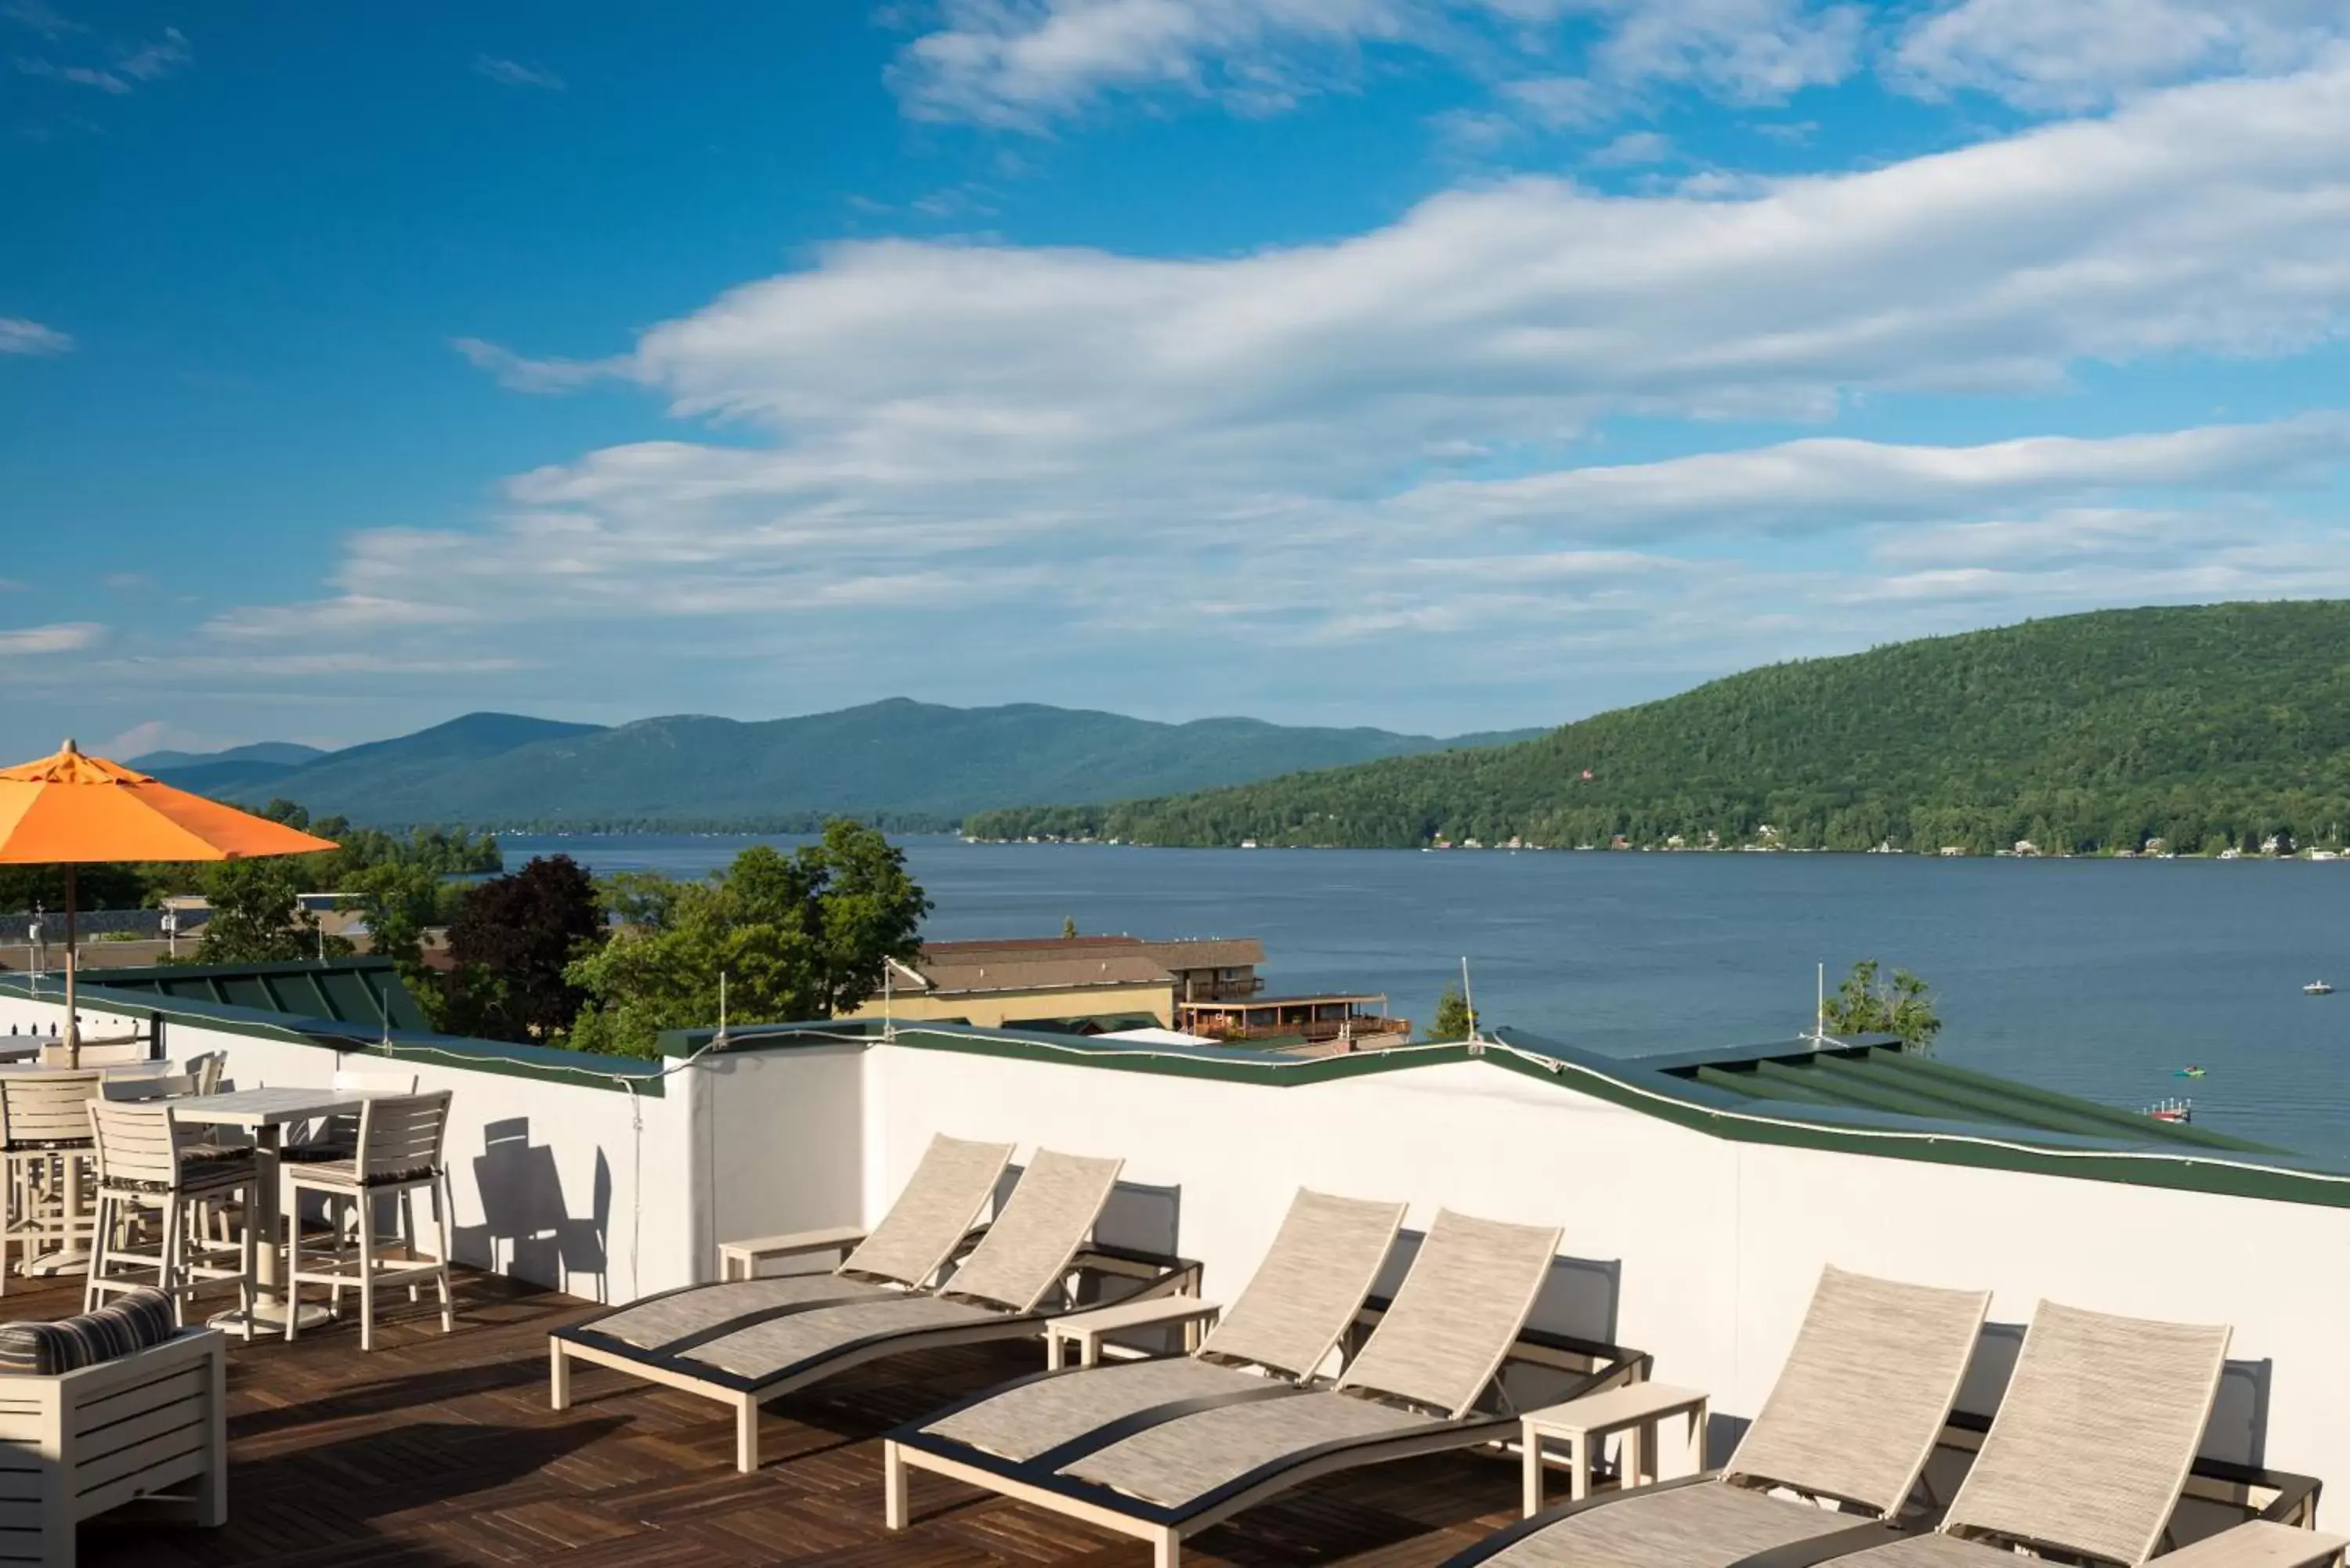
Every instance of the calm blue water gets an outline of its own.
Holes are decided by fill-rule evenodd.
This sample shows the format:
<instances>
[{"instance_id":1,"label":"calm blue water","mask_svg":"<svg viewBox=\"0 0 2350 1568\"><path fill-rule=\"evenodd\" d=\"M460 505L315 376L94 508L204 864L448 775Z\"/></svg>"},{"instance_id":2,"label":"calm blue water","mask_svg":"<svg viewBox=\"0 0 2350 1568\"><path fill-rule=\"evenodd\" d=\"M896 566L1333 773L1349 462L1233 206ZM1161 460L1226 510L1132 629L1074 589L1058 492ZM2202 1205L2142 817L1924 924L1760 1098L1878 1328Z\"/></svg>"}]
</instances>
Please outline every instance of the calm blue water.
<instances>
[{"instance_id":1,"label":"calm blue water","mask_svg":"<svg viewBox=\"0 0 2350 1568\"><path fill-rule=\"evenodd\" d=\"M1087 932L1261 937L1271 991L1383 990L1397 1012L1423 1021L1466 954L1483 1018L1606 1052L1638 1054L1781 1040L1810 1026L1815 961L1835 976L1863 956L1914 970L1932 982L1945 1022L1940 1058L2134 1109L2174 1094L2194 1097L2199 1124L2350 1162L2350 863L1950 859L1910 857L1151 850L1106 846L987 846L916 836L904 841L911 868L939 906L926 931L937 939L1056 935L1066 915ZM702 875L752 840L649 836L505 839L510 865L539 853L567 852L593 867ZM2312 999L2299 986L2319 977L2344 986L2342 995ZM2174 1075L2190 1062L2208 1069L2199 1082Z\"/></svg>"}]
</instances>

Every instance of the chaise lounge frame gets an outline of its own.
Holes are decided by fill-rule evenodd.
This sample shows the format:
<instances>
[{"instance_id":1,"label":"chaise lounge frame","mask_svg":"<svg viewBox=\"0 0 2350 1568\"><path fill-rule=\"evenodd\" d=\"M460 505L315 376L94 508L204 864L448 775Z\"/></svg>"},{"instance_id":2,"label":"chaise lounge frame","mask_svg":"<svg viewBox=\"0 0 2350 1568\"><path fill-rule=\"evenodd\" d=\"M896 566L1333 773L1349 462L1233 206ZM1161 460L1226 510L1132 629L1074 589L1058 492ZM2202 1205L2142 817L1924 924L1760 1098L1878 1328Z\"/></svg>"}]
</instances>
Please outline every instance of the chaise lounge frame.
<instances>
[{"instance_id":1,"label":"chaise lounge frame","mask_svg":"<svg viewBox=\"0 0 2350 1568\"><path fill-rule=\"evenodd\" d=\"M551 1408L560 1411L572 1407L571 1363L606 1367L728 1406L735 1415L737 1470L751 1474L760 1464L758 1421L760 1407L868 1361L918 1352L1036 1334L1055 1316L1111 1303L1201 1293L1203 1271L1198 1261L1117 1247L1094 1241L1082 1246L1069 1262L1061 1305L970 1323L876 1334L754 1378L733 1374L680 1354L650 1350L597 1331L602 1317L705 1287L699 1283L649 1296L579 1324L554 1331L549 1340ZM778 1256L837 1247L845 1251L862 1240L862 1232L830 1229L807 1233L806 1247L794 1236L770 1238L759 1244L761 1256ZM765 1312L765 1318L826 1309L838 1303L819 1301ZM743 1326L739 1318L689 1339L688 1347ZM962 1258L986 1235L987 1225L970 1229L954 1257Z\"/></svg>"},{"instance_id":2,"label":"chaise lounge frame","mask_svg":"<svg viewBox=\"0 0 2350 1568\"><path fill-rule=\"evenodd\" d=\"M1500 1409L1471 1411L1427 1428L1382 1437L1341 1439L1288 1452L1179 1506L1162 1505L1058 1471L1061 1466L1154 1426L1222 1406L1329 1391L1329 1380L1289 1383L1268 1378L1264 1386L1159 1405L1095 1428L1072 1443L1020 1462L924 1428L1007 1390L1088 1370L1072 1367L1014 1379L945 1407L890 1434L884 1446L886 1525L895 1532L910 1523L909 1471L920 1469L1139 1541L1153 1548L1155 1568L1180 1568L1183 1541L1320 1476L1377 1463L1513 1440L1522 1424L1503 1397ZM1579 1397L1648 1378L1652 1358L1641 1351L1521 1326L1488 1387L1499 1390L1503 1373L1513 1365L1568 1373L1573 1380L1558 1398ZM1347 1336L1346 1361L1350 1366L1362 1345L1392 1307L1393 1297L1367 1299Z\"/></svg>"}]
</instances>

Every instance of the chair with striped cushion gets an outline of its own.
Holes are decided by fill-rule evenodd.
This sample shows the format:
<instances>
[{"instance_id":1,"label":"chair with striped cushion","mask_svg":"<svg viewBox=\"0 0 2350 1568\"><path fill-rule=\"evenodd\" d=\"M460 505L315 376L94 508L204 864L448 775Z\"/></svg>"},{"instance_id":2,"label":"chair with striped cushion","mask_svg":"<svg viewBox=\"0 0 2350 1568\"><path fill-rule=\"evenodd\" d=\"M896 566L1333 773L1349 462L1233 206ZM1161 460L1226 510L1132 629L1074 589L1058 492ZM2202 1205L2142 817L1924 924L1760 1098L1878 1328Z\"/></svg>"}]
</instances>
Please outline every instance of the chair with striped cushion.
<instances>
[{"instance_id":1,"label":"chair with striped cushion","mask_svg":"<svg viewBox=\"0 0 2350 1568\"><path fill-rule=\"evenodd\" d=\"M85 1309L95 1309L108 1295L154 1288L171 1299L176 1322L185 1322L185 1303L206 1282L234 1282L249 1326L254 1304L255 1240L247 1226L234 1243L220 1245L208 1237L199 1217L203 1207L240 1199L250 1201L258 1175L251 1156L217 1156L198 1149L199 1129L176 1120L170 1100L121 1102L98 1098L87 1103L98 1158L99 1200L85 1293ZM151 1231L142 1221L148 1210L158 1210L161 1223Z\"/></svg>"},{"instance_id":2,"label":"chair with striped cushion","mask_svg":"<svg viewBox=\"0 0 2350 1568\"><path fill-rule=\"evenodd\" d=\"M349 1157L288 1166L286 1179L296 1202L288 1206L290 1260L288 1277L297 1297L302 1284L327 1285L338 1314L344 1288L356 1288L360 1302L360 1349L371 1350L377 1284L408 1282L412 1302L427 1279L438 1285L442 1332L454 1330L448 1262L452 1195L442 1158L452 1094L445 1090L428 1094L377 1097L365 1102L359 1114L356 1143ZM299 1196L306 1191L320 1194L328 1203L330 1236L316 1248L306 1247L299 1219ZM438 1243L431 1258L418 1257L412 1198L421 1189L431 1198ZM396 1199L400 1211L400 1258L386 1256L378 1209ZM353 1220L348 1234L336 1217L339 1204L349 1204ZM298 1313L288 1312L287 1338L295 1338Z\"/></svg>"},{"instance_id":3,"label":"chair with striped cushion","mask_svg":"<svg viewBox=\"0 0 2350 1568\"><path fill-rule=\"evenodd\" d=\"M82 1174L71 1162L86 1161L94 1148L85 1106L99 1094L103 1075L95 1071L47 1073L0 1077L0 1284L11 1271L11 1253L22 1252L15 1267L28 1267L36 1256L78 1248L88 1235L88 1216L67 1199Z\"/></svg>"}]
</instances>

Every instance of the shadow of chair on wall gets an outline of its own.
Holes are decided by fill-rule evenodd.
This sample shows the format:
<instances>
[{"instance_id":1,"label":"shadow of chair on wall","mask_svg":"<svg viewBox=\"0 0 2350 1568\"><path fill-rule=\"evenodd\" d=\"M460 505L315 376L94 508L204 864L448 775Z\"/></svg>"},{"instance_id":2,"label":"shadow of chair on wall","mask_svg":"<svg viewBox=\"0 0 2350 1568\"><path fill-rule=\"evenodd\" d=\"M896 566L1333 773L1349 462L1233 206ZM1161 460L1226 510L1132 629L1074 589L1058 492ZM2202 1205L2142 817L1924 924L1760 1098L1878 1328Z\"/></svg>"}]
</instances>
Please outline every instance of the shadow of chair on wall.
<instances>
[{"instance_id":1,"label":"shadow of chair on wall","mask_svg":"<svg viewBox=\"0 0 2350 1568\"><path fill-rule=\"evenodd\" d=\"M529 1117L515 1117L485 1125L482 1152L470 1160L484 1222L457 1228L453 1246L460 1261L576 1294L591 1294L598 1301L607 1300L608 1284L608 1241L613 1194L610 1168L603 1150L598 1149L589 1203L585 1215L576 1213L566 1191L552 1146L534 1141Z\"/></svg>"}]
</instances>

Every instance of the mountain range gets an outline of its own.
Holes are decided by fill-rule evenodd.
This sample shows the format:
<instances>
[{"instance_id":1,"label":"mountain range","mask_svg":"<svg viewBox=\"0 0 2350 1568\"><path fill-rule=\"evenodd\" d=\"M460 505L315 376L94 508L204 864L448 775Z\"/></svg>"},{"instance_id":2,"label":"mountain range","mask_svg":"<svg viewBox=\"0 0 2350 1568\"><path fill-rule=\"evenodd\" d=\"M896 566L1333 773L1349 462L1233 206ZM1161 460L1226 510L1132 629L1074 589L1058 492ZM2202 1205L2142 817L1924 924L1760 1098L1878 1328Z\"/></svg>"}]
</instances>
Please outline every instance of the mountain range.
<instances>
[{"instance_id":1,"label":"mountain range","mask_svg":"<svg viewBox=\"0 0 2350 1568\"><path fill-rule=\"evenodd\" d=\"M609 727L480 712L405 736L329 752L271 742L207 755L159 752L131 763L181 787L242 805L290 798L317 815L339 815L370 826L433 824L515 828L795 829L831 814L852 814L901 827L944 826L973 812L1037 800L1097 800L1206 788L1388 756L1509 742L1534 732L1437 738L1372 730L1289 727L1235 717L1174 724L1032 704L962 710L896 699L831 712L752 723L705 716L669 716Z\"/></svg>"},{"instance_id":2,"label":"mountain range","mask_svg":"<svg viewBox=\"0 0 2350 1568\"><path fill-rule=\"evenodd\" d=\"M1743 671L1664 700L1594 716L1516 744L1386 760L1208 791L1114 804L978 814L963 825L976 837L1109 837L1146 844L1383 846L1525 843L1544 846L1751 847L2007 851L2024 840L2042 852L2261 853L2272 844L2340 846L2350 817L2350 601L2300 601L2131 609L2066 617Z\"/></svg>"}]
</instances>

